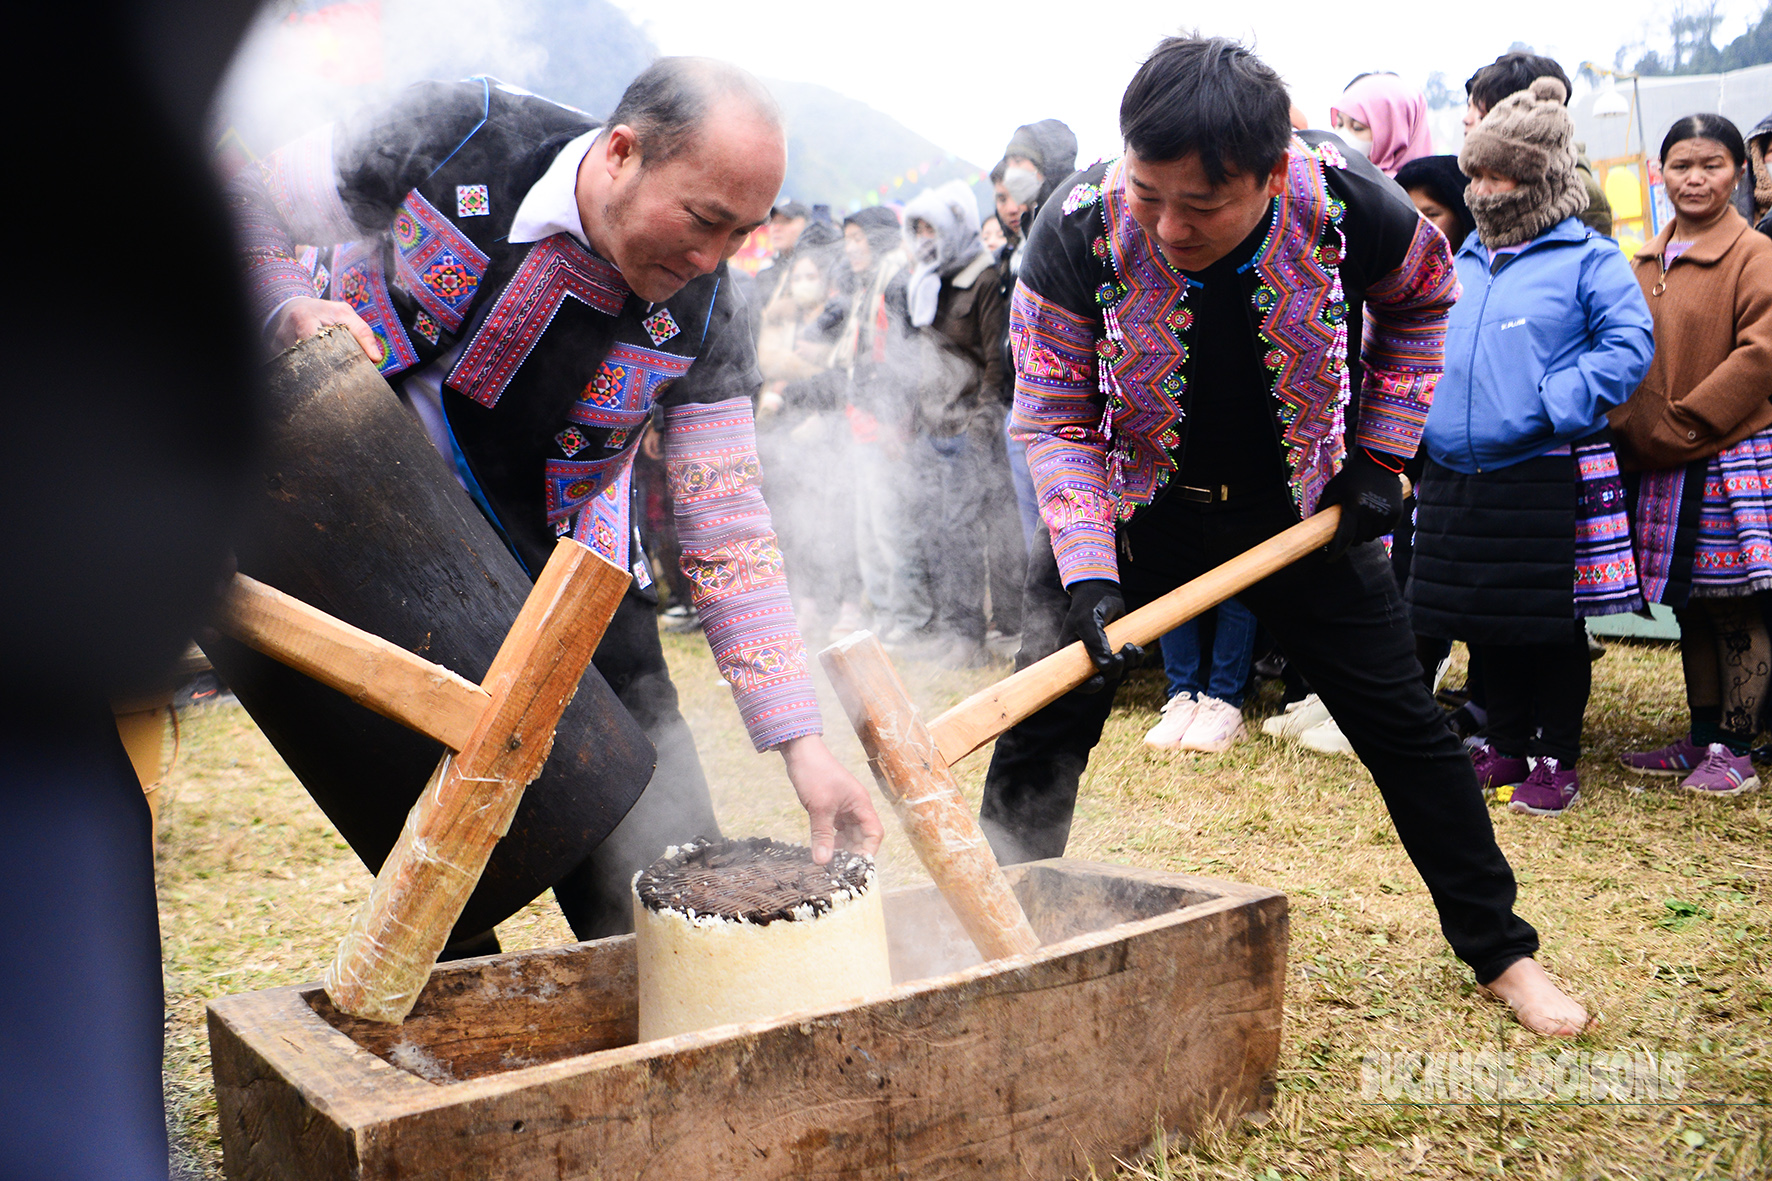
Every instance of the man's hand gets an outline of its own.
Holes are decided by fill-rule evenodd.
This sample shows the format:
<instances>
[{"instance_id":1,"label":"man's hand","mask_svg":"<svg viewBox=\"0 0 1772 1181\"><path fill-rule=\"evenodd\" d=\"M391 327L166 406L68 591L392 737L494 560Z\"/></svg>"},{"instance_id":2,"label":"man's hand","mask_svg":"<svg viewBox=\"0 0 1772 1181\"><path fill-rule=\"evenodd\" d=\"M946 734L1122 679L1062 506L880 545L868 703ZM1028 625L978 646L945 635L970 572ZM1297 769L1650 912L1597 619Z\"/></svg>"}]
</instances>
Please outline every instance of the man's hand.
<instances>
[{"instance_id":1,"label":"man's hand","mask_svg":"<svg viewBox=\"0 0 1772 1181\"><path fill-rule=\"evenodd\" d=\"M1070 586L1071 603L1061 637L1070 636L1082 642L1097 670L1096 675L1079 687L1079 691L1092 694L1106 687L1110 678L1117 683L1128 669L1143 659L1143 648L1128 643L1118 653L1114 652L1105 631L1105 626L1127 613L1119 583L1103 579L1086 579Z\"/></svg>"},{"instance_id":2,"label":"man's hand","mask_svg":"<svg viewBox=\"0 0 1772 1181\"><path fill-rule=\"evenodd\" d=\"M1348 457L1342 469L1324 486L1318 509L1334 504L1341 505L1342 511L1336 532L1327 549L1327 560L1339 560L1352 545L1372 540L1392 532L1401 521L1403 510L1403 486L1398 472L1385 468L1363 448L1356 448Z\"/></svg>"},{"instance_id":3,"label":"man's hand","mask_svg":"<svg viewBox=\"0 0 1772 1181\"><path fill-rule=\"evenodd\" d=\"M379 364L382 358L382 349L372 330L350 305L343 302L299 297L289 301L279 309L272 323L270 336L273 347L280 351L316 334L324 328L333 325L346 325L372 363Z\"/></svg>"},{"instance_id":4,"label":"man's hand","mask_svg":"<svg viewBox=\"0 0 1772 1181\"><path fill-rule=\"evenodd\" d=\"M789 778L803 807L809 814L813 860L821 865L830 861L834 846L869 856L876 854L885 833L865 787L837 761L818 736L806 736L786 741L777 748L784 758Z\"/></svg>"}]
</instances>

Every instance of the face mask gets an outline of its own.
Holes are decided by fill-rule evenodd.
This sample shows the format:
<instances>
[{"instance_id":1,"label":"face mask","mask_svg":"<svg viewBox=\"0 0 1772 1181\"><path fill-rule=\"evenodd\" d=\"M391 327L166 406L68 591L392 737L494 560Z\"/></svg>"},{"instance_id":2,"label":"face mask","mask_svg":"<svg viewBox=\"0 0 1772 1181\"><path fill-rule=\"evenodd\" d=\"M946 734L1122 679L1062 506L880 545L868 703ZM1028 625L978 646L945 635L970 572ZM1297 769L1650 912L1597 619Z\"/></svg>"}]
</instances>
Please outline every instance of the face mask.
<instances>
[{"instance_id":1,"label":"face mask","mask_svg":"<svg viewBox=\"0 0 1772 1181\"><path fill-rule=\"evenodd\" d=\"M936 261L939 251L939 246L937 238L919 238L916 243L915 257L918 262L925 264L931 264Z\"/></svg>"},{"instance_id":2,"label":"face mask","mask_svg":"<svg viewBox=\"0 0 1772 1181\"><path fill-rule=\"evenodd\" d=\"M802 307L816 306L823 301L824 285L815 279L795 279L791 285L791 295L794 302Z\"/></svg>"},{"instance_id":3,"label":"face mask","mask_svg":"<svg viewBox=\"0 0 1772 1181\"><path fill-rule=\"evenodd\" d=\"M1340 129L1338 133L1348 148L1358 155L1369 158L1372 150L1372 142L1357 138L1351 130Z\"/></svg>"},{"instance_id":4,"label":"face mask","mask_svg":"<svg viewBox=\"0 0 1772 1181\"><path fill-rule=\"evenodd\" d=\"M1043 182L1041 176L1035 171L1020 165L1007 168L1003 181L1004 187L1013 202L1024 207L1031 204L1037 197Z\"/></svg>"}]
</instances>

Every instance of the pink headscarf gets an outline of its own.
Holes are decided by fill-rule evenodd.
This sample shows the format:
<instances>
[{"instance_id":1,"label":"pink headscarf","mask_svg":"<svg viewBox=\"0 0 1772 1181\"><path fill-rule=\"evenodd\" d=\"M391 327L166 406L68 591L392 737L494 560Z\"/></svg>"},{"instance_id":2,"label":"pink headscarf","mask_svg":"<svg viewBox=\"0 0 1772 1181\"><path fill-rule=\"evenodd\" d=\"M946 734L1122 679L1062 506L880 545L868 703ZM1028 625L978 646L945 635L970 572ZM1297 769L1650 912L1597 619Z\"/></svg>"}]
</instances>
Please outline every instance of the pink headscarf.
<instances>
[{"instance_id":1,"label":"pink headscarf","mask_svg":"<svg viewBox=\"0 0 1772 1181\"><path fill-rule=\"evenodd\" d=\"M1404 163L1433 154L1427 119L1426 101L1421 91L1408 87L1394 74L1369 74L1349 86L1336 106L1331 108L1332 117L1340 111L1372 129L1371 162L1388 176L1394 177Z\"/></svg>"}]
</instances>

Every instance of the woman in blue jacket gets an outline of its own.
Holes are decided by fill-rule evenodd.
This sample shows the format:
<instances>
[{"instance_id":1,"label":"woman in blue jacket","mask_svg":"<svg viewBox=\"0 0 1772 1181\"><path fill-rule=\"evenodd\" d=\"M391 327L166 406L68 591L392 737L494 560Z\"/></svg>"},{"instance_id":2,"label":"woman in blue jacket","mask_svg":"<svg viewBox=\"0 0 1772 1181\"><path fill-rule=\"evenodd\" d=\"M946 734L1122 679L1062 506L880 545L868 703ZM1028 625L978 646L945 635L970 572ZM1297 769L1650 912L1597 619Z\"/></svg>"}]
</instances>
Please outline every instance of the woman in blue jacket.
<instances>
[{"instance_id":1,"label":"woman in blue jacket","mask_svg":"<svg viewBox=\"0 0 1772 1181\"><path fill-rule=\"evenodd\" d=\"M1582 618L1641 607L1617 462L1604 428L1604 412L1628 398L1650 366L1654 323L1627 261L1615 243L1577 220L1588 200L1578 172L1561 80L1544 77L1495 106L1466 136L1459 165L1472 179L1466 197L1477 226L1455 258L1463 292L1449 319L1444 370L1422 439L1428 456L1418 497L1416 548L1408 596L1417 633L1465 641L1485 665L1490 738L1471 755L1484 789L1513 787L1511 809L1539 815L1558 815L1580 798L1576 767L1591 675Z\"/></svg>"}]
</instances>

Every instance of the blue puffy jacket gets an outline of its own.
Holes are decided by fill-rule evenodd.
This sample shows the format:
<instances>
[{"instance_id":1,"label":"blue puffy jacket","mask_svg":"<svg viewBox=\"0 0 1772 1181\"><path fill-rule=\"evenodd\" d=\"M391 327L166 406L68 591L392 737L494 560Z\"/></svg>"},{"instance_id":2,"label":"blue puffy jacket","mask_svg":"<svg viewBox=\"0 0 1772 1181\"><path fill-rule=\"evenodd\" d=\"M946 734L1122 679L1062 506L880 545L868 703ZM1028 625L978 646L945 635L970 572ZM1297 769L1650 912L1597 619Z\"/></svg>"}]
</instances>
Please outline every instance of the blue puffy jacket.
<instances>
[{"instance_id":1,"label":"blue puffy jacket","mask_svg":"<svg viewBox=\"0 0 1772 1181\"><path fill-rule=\"evenodd\" d=\"M1540 235L1493 273L1477 234L1468 236L1455 260L1463 291L1448 320L1444 367L1422 437L1429 457L1447 468L1469 475L1522 462L1597 430L1607 410L1629 398L1647 371L1653 352L1653 321L1636 279L1617 244L1570 217Z\"/></svg>"}]
</instances>

